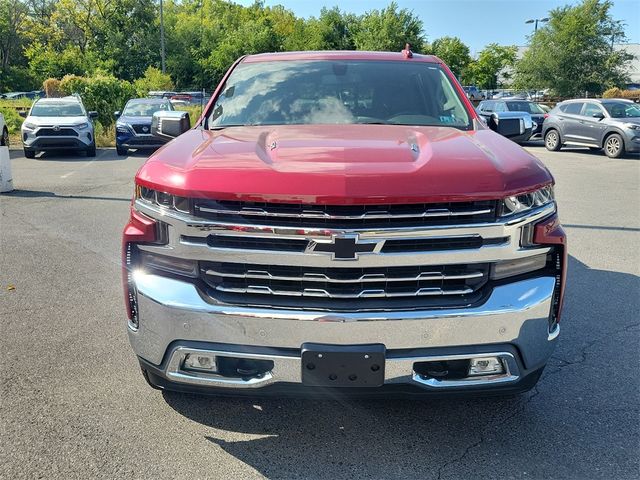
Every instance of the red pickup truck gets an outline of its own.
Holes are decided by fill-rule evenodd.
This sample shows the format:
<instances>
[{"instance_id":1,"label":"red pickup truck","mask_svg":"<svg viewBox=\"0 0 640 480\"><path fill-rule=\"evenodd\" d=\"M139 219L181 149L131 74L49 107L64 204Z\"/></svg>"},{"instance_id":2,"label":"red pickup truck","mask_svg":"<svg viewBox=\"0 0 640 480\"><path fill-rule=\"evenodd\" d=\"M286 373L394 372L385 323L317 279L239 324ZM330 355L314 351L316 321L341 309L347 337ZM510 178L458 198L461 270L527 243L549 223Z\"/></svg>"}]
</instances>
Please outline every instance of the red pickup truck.
<instances>
[{"instance_id":1,"label":"red pickup truck","mask_svg":"<svg viewBox=\"0 0 640 480\"><path fill-rule=\"evenodd\" d=\"M151 127L156 135L176 138L152 155L135 176L135 195L123 240L123 270L129 337L147 382L155 388L208 393L245 392L277 395L308 392L361 394L488 393L510 394L529 390L537 381L557 341L567 265L565 236L557 217L552 175L539 160L500 134L515 133L525 122L517 115L495 116L489 128L477 115L458 82L440 59L404 51L400 53L360 52L305 52L251 55L239 59L226 74L194 129L185 112L158 112Z\"/></svg>"}]
</instances>

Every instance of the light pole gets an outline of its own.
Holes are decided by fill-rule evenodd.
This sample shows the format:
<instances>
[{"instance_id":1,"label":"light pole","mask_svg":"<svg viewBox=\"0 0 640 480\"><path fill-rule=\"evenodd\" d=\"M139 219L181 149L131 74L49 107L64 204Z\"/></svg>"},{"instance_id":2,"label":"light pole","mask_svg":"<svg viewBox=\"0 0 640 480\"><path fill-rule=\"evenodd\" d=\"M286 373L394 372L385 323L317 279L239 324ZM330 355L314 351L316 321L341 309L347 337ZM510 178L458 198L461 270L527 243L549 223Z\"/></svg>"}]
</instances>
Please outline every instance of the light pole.
<instances>
[{"instance_id":1,"label":"light pole","mask_svg":"<svg viewBox=\"0 0 640 480\"><path fill-rule=\"evenodd\" d=\"M165 45L164 30L163 7L163 0L160 0L160 33L161 55L161 70L164 75L165 72Z\"/></svg>"},{"instance_id":2,"label":"light pole","mask_svg":"<svg viewBox=\"0 0 640 480\"><path fill-rule=\"evenodd\" d=\"M549 21L549 18L545 17L546 18L538 19L530 19L525 21L526 24L529 24L534 23L535 25L534 29L534 33L537 32L538 25L539 21L541 23L545 23Z\"/></svg>"}]
</instances>

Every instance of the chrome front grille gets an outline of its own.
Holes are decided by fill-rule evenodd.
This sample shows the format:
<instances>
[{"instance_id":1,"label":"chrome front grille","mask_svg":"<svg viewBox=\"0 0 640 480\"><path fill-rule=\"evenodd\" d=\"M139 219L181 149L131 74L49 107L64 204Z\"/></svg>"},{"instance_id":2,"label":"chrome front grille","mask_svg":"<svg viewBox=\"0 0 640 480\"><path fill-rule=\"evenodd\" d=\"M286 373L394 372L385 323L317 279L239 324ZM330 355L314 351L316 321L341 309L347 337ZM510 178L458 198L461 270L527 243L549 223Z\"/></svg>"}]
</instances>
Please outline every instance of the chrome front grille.
<instances>
[{"instance_id":1,"label":"chrome front grille","mask_svg":"<svg viewBox=\"0 0 640 480\"><path fill-rule=\"evenodd\" d=\"M523 247L520 243L522 228L555 212L554 206L546 206L522 216L503 220L496 218L496 202L491 201L438 204L367 206L328 206L248 203L190 199L188 209L178 211L138 199L134 205L139 211L154 218L166 227L166 245L138 245L142 251L198 262L198 278L184 280L196 283L204 299L218 305L258 306L262 308L353 312L474 307L489 297L494 281L489 278L493 263L514 260L549 252L549 247ZM448 213L435 214L445 207Z\"/></svg>"},{"instance_id":2,"label":"chrome front grille","mask_svg":"<svg viewBox=\"0 0 640 480\"><path fill-rule=\"evenodd\" d=\"M427 204L371 205L318 205L229 201L194 200L194 214L202 218L226 222L247 223L265 223L276 226L287 225L303 227L345 228L463 224L495 221L497 201L454 202Z\"/></svg>"},{"instance_id":3,"label":"chrome front grille","mask_svg":"<svg viewBox=\"0 0 640 480\"><path fill-rule=\"evenodd\" d=\"M378 304L380 299L385 299L389 302L386 308L393 308L393 301L407 302L429 297L428 303L434 305L438 303L437 297L448 297L446 303L451 304L452 299L462 305L470 304L488 280L489 264L483 264L372 268L347 268L341 267L315 268L281 265L259 265L219 262L200 262L201 277L209 288L211 296L233 304L272 304L281 307L304 306L308 299L313 299L316 308L330 309L337 306L336 300L356 302L359 310L371 308Z\"/></svg>"}]
</instances>

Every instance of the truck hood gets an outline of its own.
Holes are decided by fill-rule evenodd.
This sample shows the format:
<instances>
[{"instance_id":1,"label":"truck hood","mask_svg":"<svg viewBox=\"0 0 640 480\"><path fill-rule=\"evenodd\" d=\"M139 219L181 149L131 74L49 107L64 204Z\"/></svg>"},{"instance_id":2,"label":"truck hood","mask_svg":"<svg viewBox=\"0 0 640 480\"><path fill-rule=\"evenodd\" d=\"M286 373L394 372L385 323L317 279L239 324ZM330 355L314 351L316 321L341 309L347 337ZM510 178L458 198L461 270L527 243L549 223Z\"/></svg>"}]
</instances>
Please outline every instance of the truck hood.
<instances>
[{"instance_id":1,"label":"truck hood","mask_svg":"<svg viewBox=\"0 0 640 480\"><path fill-rule=\"evenodd\" d=\"M137 175L137 182L148 187L183 196L192 196L229 200L340 204L367 203L411 203L494 199L535 188L553 181L551 175L541 162L513 142L489 130L465 131L447 127L418 127L379 125L296 125L292 126L273 126L230 127L216 132L194 128L160 149L142 166Z\"/></svg>"}]
</instances>

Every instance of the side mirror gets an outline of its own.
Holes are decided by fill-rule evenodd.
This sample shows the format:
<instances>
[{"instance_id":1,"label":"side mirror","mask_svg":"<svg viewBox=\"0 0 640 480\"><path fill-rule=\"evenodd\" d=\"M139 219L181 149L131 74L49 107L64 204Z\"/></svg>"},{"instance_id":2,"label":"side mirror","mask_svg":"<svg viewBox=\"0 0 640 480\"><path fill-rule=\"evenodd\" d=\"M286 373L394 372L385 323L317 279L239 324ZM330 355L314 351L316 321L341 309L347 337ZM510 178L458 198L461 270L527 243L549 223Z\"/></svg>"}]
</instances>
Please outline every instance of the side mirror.
<instances>
[{"instance_id":1,"label":"side mirror","mask_svg":"<svg viewBox=\"0 0 640 480\"><path fill-rule=\"evenodd\" d=\"M180 111L158 111L153 114L152 119L151 132L154 136L165 139L171 139L179 136L191 128L189 114L188 112Z\"/></svg>"},{"instance_id":2,"label":"side mirror","mask_svg":"<svg viewBox=\"0 0 640 480\"><path fill-rule=\"evenodd\" d=\"M490 128L500 134L508 138L523 135L528 132L531 133L533 129L533 121L529 113L523 112L497 112L492 114L489 122L488 123Z\"/></svg>"},{"instance_id":3,"label":"side mirror","mask_svg":"<svg viewBox=\"0 0 640 480\"><path fill-rule=\"evenodd\" d=\"M593 114L592 113L592 117L601 120L606 117L604 115L602 112L598 112Z\"/></svg>"},{"instance_id":4,"label":"side mirror","mask_svg":"<svg viewBox=\"0 0 640 480\"><path fill-rule=\"evenodd\" d=\"M22 111L18 112L19 116L23 118L26 118L28 116L28 112L26 111Z\"/></svg>"},{"instance_id":5,"label":"side mirror","mask_svg":"<svg viewBox=\"0 0 640 480\"><path fill-rule=\"evenodd\" d=\"M90 111L89 113L89 117L92 119L94 119L98 118L98 112L94 111Z\"/></svg>"},{"instance_id":6,"label":"side mirror","mask_svg":"<svg viewBox=\"0 0 640 480\"><path fill-rule=\"evenodd\" d=\"M117 118L121 116L121 111L115 111L114 113L114 117Z\"/></svg>"}]
</instances>

